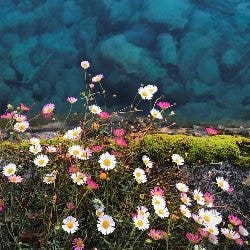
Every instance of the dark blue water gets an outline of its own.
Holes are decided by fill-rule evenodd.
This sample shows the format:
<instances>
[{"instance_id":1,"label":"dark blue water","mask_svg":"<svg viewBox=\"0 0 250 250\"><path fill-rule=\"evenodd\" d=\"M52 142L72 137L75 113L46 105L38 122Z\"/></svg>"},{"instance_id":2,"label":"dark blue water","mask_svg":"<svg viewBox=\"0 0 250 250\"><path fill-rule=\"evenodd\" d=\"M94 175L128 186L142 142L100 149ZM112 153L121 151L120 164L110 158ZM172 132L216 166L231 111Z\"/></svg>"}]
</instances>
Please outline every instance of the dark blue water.
<instances>
[{"instance_id":1,"label":"dark blue water","mask_svg":"<svg viewBox=\"0 0 250 250\"><path fill-rule=\"evenodd\" d=\"M159 88L158 95L163 94L166 100L177 104L175 111L180 122L198 123L250 123L250 2L246 0L90 0L0 0L0 109L3 111L8 103L18 104L22 101L31 106L34 102L38 106L50 101L55 102L58 112L66 112L66 96L73 95L77 96L82 89L84 75L80 65L81 60L89 60L91 67L89 72L93 74L104 73L104 85L108 90L108 103L110 107L121 107L130 103L140 84L156 84ZM115 93L117 98L111 97Z\"/></svg>"}]
</instances>

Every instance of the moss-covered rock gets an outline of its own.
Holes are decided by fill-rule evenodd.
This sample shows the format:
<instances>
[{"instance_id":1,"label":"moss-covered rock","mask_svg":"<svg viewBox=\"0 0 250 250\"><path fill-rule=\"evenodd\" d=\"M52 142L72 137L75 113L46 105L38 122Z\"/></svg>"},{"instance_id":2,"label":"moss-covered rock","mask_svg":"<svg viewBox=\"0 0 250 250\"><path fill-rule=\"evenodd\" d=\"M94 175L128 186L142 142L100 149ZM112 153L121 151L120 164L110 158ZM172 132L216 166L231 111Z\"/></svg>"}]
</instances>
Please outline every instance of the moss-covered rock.
<instances>
[{"instance_id":1,"label":"moss-covered rock","mask_svg":"<svg viewBox=\"0 0 250 250\"><path fill-rule=\"evenodd\" d=\"M141 153L150 155L154 160L161 163L165 163L171 160L171 154L176 153L181 155L185 157L185 162L190 165L204 164L208 164L215 163L227 160L232 163L239 166L250 167L250 139L242 137L236 136L223 135L210 137L198 137L183 135L176 135L156 134L145 136L141 145Z\"/></svg>"}]
</instances>

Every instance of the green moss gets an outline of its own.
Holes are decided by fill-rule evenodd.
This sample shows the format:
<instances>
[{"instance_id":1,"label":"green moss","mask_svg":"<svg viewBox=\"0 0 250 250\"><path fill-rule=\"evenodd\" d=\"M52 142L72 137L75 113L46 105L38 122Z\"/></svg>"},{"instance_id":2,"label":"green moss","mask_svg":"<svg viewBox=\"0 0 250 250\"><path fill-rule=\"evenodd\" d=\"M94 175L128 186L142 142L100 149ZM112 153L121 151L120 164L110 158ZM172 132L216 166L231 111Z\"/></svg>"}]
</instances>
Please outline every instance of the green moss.
<instances>
[{"instance_id":1,"label":"green moss","mask_svg":"<svg viewBox=\"0 0 250 250\"><path fill-rule=\"evenodd\" d=\"M149 155L155 160L159 162L168 162L174 152L185 157L185 162L191 165L204 164L208 164L215 163L227 160L233 164L241 166L250 167L250 139L242 137L236 136L224 135L208 137L198 137L183 135L175 135L157 134L145 136L141 148L141 152Z\"/></svg>"}]
</instances>

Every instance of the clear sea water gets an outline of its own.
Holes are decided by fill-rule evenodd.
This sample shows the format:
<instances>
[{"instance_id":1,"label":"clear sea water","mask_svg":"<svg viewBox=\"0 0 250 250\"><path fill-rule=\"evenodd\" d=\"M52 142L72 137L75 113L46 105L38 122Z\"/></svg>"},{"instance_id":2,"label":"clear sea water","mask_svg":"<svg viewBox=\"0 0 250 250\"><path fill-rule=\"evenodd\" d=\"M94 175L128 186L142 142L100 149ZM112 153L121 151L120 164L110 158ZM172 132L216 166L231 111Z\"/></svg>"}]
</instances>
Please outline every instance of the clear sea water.
<instances>
[{"instance_id":1,"label":"clear sea water","mask_svg":"<svg viewBox=\"0 0 250 250\"><path fill-rule=\"evenodd\" d=\"M250 0L81 0L0 0L0 109L2 113L9 102L17 105L21 102L39 107L48 102L55 102L57 112L66 113L68 108L66 98L71 95L78 96L83 87L84 73L80 66L81 60L87 60L92 64L89 72L93 75L100 73L105 74L103 83L107 90L108 105L111 109L124 107L130 103L141 84L156 84L159 88L158 95L164 95L163 99L175 104L176 119L179 123L234 124L250 124Z\"/></svg>"}]
</instances>

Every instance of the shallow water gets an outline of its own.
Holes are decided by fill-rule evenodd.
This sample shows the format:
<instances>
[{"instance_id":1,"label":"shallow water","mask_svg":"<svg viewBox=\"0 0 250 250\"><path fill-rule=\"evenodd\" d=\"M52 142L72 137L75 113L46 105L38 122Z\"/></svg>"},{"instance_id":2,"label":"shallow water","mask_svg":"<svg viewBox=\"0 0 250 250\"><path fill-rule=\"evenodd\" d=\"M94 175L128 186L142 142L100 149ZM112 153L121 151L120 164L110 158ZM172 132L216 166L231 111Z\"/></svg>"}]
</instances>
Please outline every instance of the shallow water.
<instances>
[{"instance_id":1,"label":"shallow water","mask_svg":"<svg viewBox=\"0 0 250 250\"><path fill-rule=\"evenodd\" d=\"M80 66L81 60L89 60L91 65L89 72L93 75L100 73L105 74L103 83L107 90L107 101L110 108L120 108L131 103L140 84L155 84L159 87L158 96L164 94L164 99L175 104L176 119L179 123L250 124L250 4L248 0L143 0L70 0L66 1L54 0L0 0L0 108L2 113L9 102L18 105L22 101L30 105L35 103L38 108L47 102L55 102L57 112L66 113L68 108L65 98L70 95L78 96L83 87L84 73ZM101 99L99 105L104 105Z\"/></svg>"}]
</instances>

